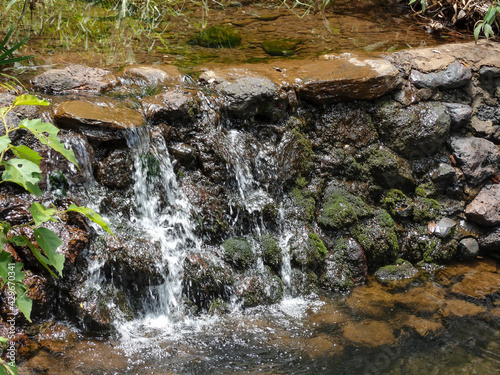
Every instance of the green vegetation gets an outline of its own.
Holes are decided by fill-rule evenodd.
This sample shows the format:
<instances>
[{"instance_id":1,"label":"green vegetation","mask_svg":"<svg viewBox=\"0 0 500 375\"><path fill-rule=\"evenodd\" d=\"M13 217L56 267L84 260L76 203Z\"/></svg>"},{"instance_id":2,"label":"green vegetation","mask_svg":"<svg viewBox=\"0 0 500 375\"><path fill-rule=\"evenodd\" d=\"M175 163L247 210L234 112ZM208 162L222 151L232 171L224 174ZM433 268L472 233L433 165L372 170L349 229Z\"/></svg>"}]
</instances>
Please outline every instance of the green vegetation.
<instances>
[{"instance_id":1,"label":"green vegetation","mask_svg":"<svg viewBox=\"0 0 500 375\"><path fill-rule=\"evenodd\" d=\"M318 224L325 228L336 230L350 225L358 221L359 218L371 215L371 210L367 204L360 198L339 188L331 188L326 192L324 200L323 208L318 218Z\"/></svg>"},{"instance_id":2,"label":"green vegetation","mask_svg":"<svg viewBox=\"0 0 500 375\"><path fill-rule=\"evenodd\" d=\"M271 234L267 234L260 237L260 241L262 249L262 256L264 263L270 266L273 270L278 271L282 261L282 252L276 241Z\"/></svg>"},{"instance_id":3,"label":"green vegetation","mask_svg":"<svg viewBox=\"0 0 500 375\"><path fill-rule=\"evenodd\" d=\"M477 43L477 41L481 32L482 32L488 40L490 37L494 37L494 32L492 26L495 25L499 29L500 9L500 1L496 0L492 5L490 5L483 19L476 22L474 29L474 37Z\"/></svg>"},{"instance_id":4,"label":"green vegetation","mask_svg":"<svg viewBox=\"0 0 500 375\"><path fill-rule=\"evenodd\" d=\"M189 44L193 44L211 48L230 48L238 46L241 42L241 37L238 31L234 28L227 26L214 26L202 31L195 37L189 41Z\"/></svg>"},{"instance_id":5,"label":"green vegetation","mask_svg":"<svg viewBox=\"0 0 500 375\"><path fill-rule=\"evenodd\" d=\"M244 269L249 267L254 264L256 258L251 245L246 239L232 237L223 242L222 246L224 250L224 256L225 260L231 263L237 267Z\"/></svg>"},{"instance_id":6,"label":"green vegetation","mask_svg":"<svg viewBox=\"0 0 500 375\"><path fill-rule=\"evenodd\" d=\"M262 47L269 55L274 56L290 56L294 54L297 46L300 42L300 40L292 39L285 39L281 40L267 40L262 43Z\"/></svg>"}]
</instances>

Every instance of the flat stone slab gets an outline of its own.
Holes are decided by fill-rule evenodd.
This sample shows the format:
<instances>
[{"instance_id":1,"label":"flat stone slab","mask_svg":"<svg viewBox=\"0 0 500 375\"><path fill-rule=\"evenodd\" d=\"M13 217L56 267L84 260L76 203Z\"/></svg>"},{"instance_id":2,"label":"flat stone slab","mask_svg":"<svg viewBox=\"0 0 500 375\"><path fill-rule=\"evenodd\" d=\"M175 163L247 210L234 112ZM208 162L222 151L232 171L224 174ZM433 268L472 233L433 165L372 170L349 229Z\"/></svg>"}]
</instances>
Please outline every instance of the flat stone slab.
<instances>
[{"instance_id":1,"label":"flat stone slab","mask_svg":"<svg viewBox=\"0 0 500 375\"><path fill-rule=\"evenodd\" d=\"M485 186L469 205L466 207L465 212L467 218L480 224L488 226L496 226L500 225L500 184L496 184Z\"/></svg>"},{"instance_id":2,"label":"flat stone slab","mask_svg":"<svg viewBox=\"0 0 500 375\"><path fill-rule=\"evenodd\" d=\"M156 85L177 84L182 82L182 76L177 67L172 65L132 65L124 68L123 73L123 77L141 81L149 85Z\"/></svg>"},{"instance_id":3,"label":"flat stone slab","mask_svg":"<svg viewBox=\"0 0 500 375\"><path fill-rule=\"evenodd\" d=\"M128 108L108 106L102 106L83 101L69 101L59 104L54 110L54 120L57 126L63 128L76 130L91 140L96 141L105 141L120 140L124 139L126 130L146 125L143 116L138 112Z\"/></svg>"},{"instance_id":4,"label":"flat stone slab","mask_svg":"<svg viewBox=\"0 0 500 375\"><path fill-rule=\"evenodd\" d=\"M110 72L99 68L92 68L79 65L72 65L61 69L52 69L34 78L32 82L33 88L38 91L53 94L68 94L78 92L101 93L108 91L119 84L117 77Z\"/></svg>"}]
</instances>

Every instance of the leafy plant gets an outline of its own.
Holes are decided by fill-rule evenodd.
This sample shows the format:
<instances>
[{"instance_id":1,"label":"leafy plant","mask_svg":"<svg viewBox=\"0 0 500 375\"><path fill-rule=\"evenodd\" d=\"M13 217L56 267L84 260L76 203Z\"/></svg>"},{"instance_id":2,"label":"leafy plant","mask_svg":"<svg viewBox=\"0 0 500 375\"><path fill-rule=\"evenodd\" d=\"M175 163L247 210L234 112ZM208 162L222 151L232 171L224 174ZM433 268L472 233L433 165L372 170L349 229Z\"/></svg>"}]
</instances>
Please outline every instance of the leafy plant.
<instances>
[{"instance_id":1,"label":"leafy plant","mask_svg":"<svg viewBox=\"0 0 500 375\"><path fill-rule=\"evenodd\" d=\"M427 7L427 1L425 0L419 0L422 10L422 13L424 13ZM409 5L411 5L417 2L417 0L410 0Z\"/></svg>"},{"instance_id":2,"label":"leafy plant","mask_svg":"<svg viewBox=\"0 0 500 375\"><path fill-rule=\"evenodd\" d=\"M491 27L495 24L499 28L497 17L500 16L500 1L496 0L488 9L483 19L479 21L475 24L474 31L474 37L477 43L480 33L483 32L487 39L494 36L493 28Z\"/></svg>"},{"instance_id":3,"label":"leafy plant","mask_svg":"<svg viewBox=\"0 0 500 375\"><path fill-rule=\"evenodd\" d=\"M25 276L22 263L13 263L11 254L4 250L4 245L9 244L28 247L40 264L54 277L62 276L65 257L56 251L63 242L54 232L42 226L48 221L57 222L69 212L78 212L97 224L112 235L111 230L103 218L91 209L72 204L65 210L59 210L53 205L47 207L37 202L33 202L29 210L33 218L31 222L25 224L13 225L6 221L0 221L0 284L2 288L6 287L15 294L15 305L30 322L32 302L26 295L27 288L23 283ZM43 176L39 166L42 159L39 153L24 145L14 145L9 137L13 132L23 129L33 134L40 142L58 152L78 168L78 163L72 150L65 147L58 138L59 129L50 123L45 123L38 119L33 120L25 119L16 126L8 123L7 114L16 107L23 105L49 105L48 101L39 99L31 95L19 95L11 105L0 109L0 118L5 130L5 135L0 137L0 166L3 170L1 177L0 184L7 182L19 185L36 197L43 195L38 185ZM23 228L30 228L33 232L35 240L34 242L21 233ZM2 369L0 361L0 375Z\"/></svg>"}]
</instances>

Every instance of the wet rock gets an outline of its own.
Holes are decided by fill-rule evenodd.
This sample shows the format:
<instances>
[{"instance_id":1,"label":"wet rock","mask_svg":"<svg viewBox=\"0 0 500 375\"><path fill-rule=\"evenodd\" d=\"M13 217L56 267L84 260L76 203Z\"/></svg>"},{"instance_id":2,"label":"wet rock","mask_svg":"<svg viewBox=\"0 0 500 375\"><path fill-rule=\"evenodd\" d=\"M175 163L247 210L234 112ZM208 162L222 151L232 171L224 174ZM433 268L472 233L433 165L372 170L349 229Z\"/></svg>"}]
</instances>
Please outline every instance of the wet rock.
<instances>
[{"instance_id":1,"label":"wet rock","mask_svg":"<svg viewBox=\"0 0 500 375\"><path fill-rule=\"evenodd\" d=\"M278 166L277 171L279 180L285 185L300 176L305 176L311 171L315 157L311 143L307 137L302 132L296 128L295 128L285 133L277 149L276 157Z\"/></svg>"},{"instance_id":2,"label":"wet rock","mask_svg":"<svg viewBox=\"0 0 500 375\"><path fill-rule=\"evenodd\" d=\"M434 234L435 235L440 238L443 239L451 235L454 228L456 227L457 223L452 219L446 217L444 218L443 218L437 222L435 227Z\"/></svg>"},{"instance_id":3,"label":"wet rock","mask_svg":"<svg viewBox=\"0 0 500 375\"><path fill-rule=\"evenodd\" d=\"M440 331L444 330L444 326L440 322L433 320L427 319L413 315L410 315L404 320L403 325L409 327L413 329L422 337L427 337L430 335L435 335Z\"/></svg>"},{"instance_id":4,"label":"wet rock","mask_svg":"<svg viewBox=\"0 0 500 375\"><path fill-rule=\"evenodd\" d=\"M108 156L102 161L98 163L97 176L98 181L103 185L111 188L118 189L126 188L133 183L133 164L129 150L119 149L117 150L112 150Z\"/></svg>"},{"instance_id":5,"label":"wet rock","mask_svg":"<svg viewBox=\"0 0 500 375\"><path fill-rule=\"evenodd\" d=\"M298 236L292 240L290 247L291 259L293 263L302 267L307 267L314 271L322 267L327 253L327 250L323 242L316 233L310 233L306 236L304 235Z\"/></svg>"},{"instance_id":6,"label":"wet rock","mask_svg":"<svg viewBox=\"0 0 500 375\"><path fill-rule=\"evenodd\" d=\"M398 303L403 305L417 315L425 315L439 313L444 307L446 303L445 296L445 291L439 286L432 284L414 288L395 295L394 298Z\"/></svg>"},{"instance_id":7,"label":"wet rock","mask_svg":"<svg viewBox=\"0 0 500 375\"><path fill-rule=\"evenodd\" d=\"M79 65L71 65L62 69L52 69L34 78L32 84L35 90L52 94L68 94L76 92L102 93L108 91L119 84L116 77L108 71L97 68L91 68Z\"/></svg>"},{"instance_id":8,"label":"wet rock","mask_svg":"<svg viewBox=\"0 0 500 375\"><path fill-rule=\"evenodd\" d=\"M485 186L469 205L466 207L465 212L467 218L477 223L488 226L495 226L500 225L500 184L496 184Z\"/></svg>"},{"instance_id":9,"label":"wet rock","mask_svg":"<svg viewBox=\"0 0 500 375\"><path fill-rule=\"evenodd\" d=\"M362 322L348 322L343 328L343 334L345 339L361 344L372 347L375 347L383 345L390 345L395 343L398 341L394 336L392 327L388 324L378 321L367 320Z\"/></svg>"},{"instance_id":10,"label":"wet rock","mask_svg":"<svg viewBox=\"0 0 500 375\"><path fill-rule=\"evenodd\" d=\"M177 121L185 125L190 124L193 122L198 111L199 103L197 98L191 94L192 93L176 91L167 91L167 92L143 99L141 102L143 109L145 118L153 124L157 124L164 123L169 124Z\"/></svg>"},{"instance_id":11,"label":"wet rock","mask_svg":"<svg viewBox=\"0 0 500 375\"><path fill-rule=\"evenodd\" d=\"M372 178L378 185L389 189L394 188L401 189L407 191L412 191L416 183L412 175L411 170L407 161L397 155L385 146L379 145L372 145L364 150L360 162L363 166L363 168Z\"/></svg>"},{"instance_id":12,"label":"wet rock","mask_svg":"<svg viewBox=\"0 0 500 375\"><path fill-rule=\"evenodd\" d=\"M423 73L417 70L412 70L410 74L410 80L415 86L420 88L443 89L452 89L462 87L472 80L472 73L470 69L458 61L455 61L448 66L446 70L434 73Z\"/></svg>"},{"instance_id":13,"label":"wet rock","mask_svg":"<svg viewBox=\"0 0 500 375\"><path fill-rule=\"evenodd\" d=\"M322 208L317 220L319 225L326 229L336 230L350 225L358 221L359 219L371 215L371 208L360 198L336 186L332 185L326 189L323 200Z\"/></svg>"},{"instance_id":14,"label":"wet rock","mask_svg":"<svg viewBox=\"0 0 500 375\"><path fill-rule=\"evenodd\" d=\"M447 302L443 312L443 316L447 317L451 315L460 317L469 316L473 316L486 311L486 307L476 305L472 303L461 300L455 299L445 301Z\"/></svg>"},{"instance_id":15,"label":"wet rock","mask_svg":"<svg viewBox=\"0 0 500 375\"><path fill-rule=\"evenodd\" d=\"M366 256L369 268L374 268L392 263L396 258L399 251L399 245L394 221L388 213L382 209L375 211L375 217L357 223L353 231L353 236L361 246Z\"/></svg>"},{"instance_id":16,"label":"wet rock","mask_svg":"<svg viewBox=\"0 0 500 375\"><path fill-rule=\"evenodd\" d=\"M451 286L450 291L455 294L461 297L469 298L481 300L499 293L498 285L500 285L500 274L497 272L486 272L478 270L470 269L464 276L461 281Z\"/></svg>"},{"instance_id":17,"label":"wet rock","mask_svg":"<svg viewBox=\"0 0 500 375\"><path fill-rule=\"evenodd\" d=\"M355 316L370 316L379 319L387 318L387 312L393 309L395 304L394 295L388 292L385 287L378 283L369 283L369 284L355 288L350 296L345 299L346 306Z\"/></svg>"},{"instance_id":18,"label":"wet rock","mask_svg":"<svg viewBox=\"0 0 500 375\"><path fill-rule=\"evenodd\" d=\"M178 143L168 147L169 152L179 163L181 165L187 168L193 167L197 160L196 151L193 147L184 143Z\"/></svg>"},{"instance_id":19,"label":"wet rock","mask_svg":"<svg viewBox=\"0 0 500 375\"><path fill-rule=\"evenodd\" d=\"M407 259L413 263L416 263L425 259L428 261L432 262L431 254L438 252L441 247L441 240L431 235L428 230L427 225L423 226L415 226L407 230L402 237L403 239L401 245L401 251L403 258Z\"/></svg>"},{"instance_id":20,"label":"wet rock","mask_svg":"<svg viewBox=\"0 0 500 375\"><path fill-rule=\"evenodd\" d=\"M360 245L353 238L343 238L337 240L332 250L328 252L325 261L324 271L319 280L320 286L334 292L349 292L354 286L362 284L367 281L367 269L366 258Z\"/></svg>"},{"instance_id":21,"label":"wet rock","mask_svg":"<svg viewBox=\"0 0 500 375\"><path fill-rule=\"evenodd\" d=\"M278 94L278 88L273 82L266 78L253 77L245 76L233 81L225 81L215 86L217 91L224 96L222 106L230 116L243 120L248 119L259 119L274 122L280 119L283 114L283 101Z\"/></svg>"},{"instance_id":22,"label":"wet rock","mask_svg":"<svg viewBox=\"0 0 500 375\"><path fill-rule=\"evenodd\" d=\"M145 122L141 114L131 109L114 107L107 107L81 101L70 101L59 104L54 110L54 120L57 126L67 129L74 130L86 136L90 142L96 145L100 144L101 142L118 141L124 142L126 130L138 127L144 126Z\"/></svg>"},{"instance_id":23,"label":"wet rock","mask_svg":"<svg viewBox=\"0 0 500 375\"><path fill-rule=\"evenodd\" d=\"M490 139L494 141L500 139L500 126L494 126L492 120L480 120L477 116L473 116L470 124L472 129L473 129L474 133L477 137L482 137Z\"/></svg>"},{"instance_id":24,"label":"wet rock","mask_svg":"<svg viewBox=\"0 0 500 375\"><path fill-rule=\"evenodd\" d=\"M386 192L384 196L381 200L382 207L389 212L392 217L400 218L403 219L407 218L411 218L413 214L413 210L414 206L412 200L407 197L404 193L399 190L395 189L391 189Z\"/></svg>"},{"instance_id":25,"label":"wet rock","mask_svg":"<svg viewBox=\"0 0 500 375\"><path fill-rule=\"evenodd\" d=\"M283 285L279 277L266 268L262 271L255 275L238 278L235 285L236 291L236 295L242 302L244 307L252 307L262 305L273 304L279 302L283 297Z\"/></svg>"},{"instance_id":26,"label":"wet rock","mask_svg":"<svg viewBox=\"0 0 500 375\"><path fill-rule=\"evenodd\" d=\"M471 185L476 186L488 178L494 176L499 172L498 167L500 160L500 151L495 144L482 138L470 137L453 137L449 143L453 154L463 172Z\"/></svg>"},{"instance_id":27,"label":"wet rock","mask_svg":"<svg viewBox=\"0 0 500 375\"><path fill-rule=\"evenodd\" d=\"M78 334L69 328L61 324L57 324L42 330L36 338L42 349L43 350L47 350L53 353L63 354L67 349L73 346L77 342L78 338Z\"/></svg>"},{"instance_id":28,"label":"wet rock","mask_svg":"<svg viewBox=\"0 0 500 375\"><path fill-rule=\"evenodd\" d=\"M31 206L31 201L25 200L20 197L15 196L7 193L8 192L0 192L0 220L9 222L12 225L26 224L32 220L32 216L28 208Z\"/></svg>"},{"instance_id":29,"label":"wet rock","mask_svg":"<svg viewBox=\"0 0 500 375\"><path fill-rule=\"evenodd\" d=\"M306 222L312 222L314 218L316 203L314 198L311 193L307 188L297 186L293 187L289 194L290 199L285 201L283 205L284 206L287 217L292 217L299 220ZM290 202L290 205L286 204Z\"/></svg>"},{"instance_id":30,"label":"wet rock","mask_svg":"<svg viewBox=\"0 0 500 375\"><path fill-rule=\"evenodd\" d=\"M458 128L462 127L467 124L470 120L472 115L472 108L468 105L456 103L443 103L447 109L450 116L452 128Z\"/></svg>"},{"instance_id":31,"label":"wet rock","mask_svg":"<svg viewBox=\"0 0 500 375\"><path fill-rule=\"evenodd\" d=\"M261 246L262 257L264 264L268 265L273 271L278 272L279 271L282 263L282 256L283 258L282 250L279 246L274 237L269 234L261 236L259 241Z\"/></svg>"},{"instance_id":32,"label":"wet rock","mask_svg":"<svg viewBox=\"0 0 500 375\"><path fill-rule=\"evenodd\" d=\"M227 26L212 26L207 29L202 31L188 42L190 44L199 45L204 47L215 48L232 48L238 46L241 42L241 36L238 30L234 28Z\"/></svg>"},{"instance_id":33,"label":"wet rock","mask_svg":"<svg viewBox=\"0 0 500 375\"><path fill-rule=\"evenodd\" d=\"M500 251L500 228L495 228L485 236L480 238L479 243L481 250L486 251Z\"/></svg>"},{"instance_id":34,"label":"wet rock","mask_svg":"<svg viewBox=\"0 0 500 375\"><path fill-rule=\"evenodd\" d=\"M223 242L222 247L224 251L224 259L228 262L241 269L248 268L254 264L256 260L256 256L250 243L246 239L238 238L233 237Z\"/></svg>"},{"instance_id":35,"label":"wet rock","mask_svg":"<svg viewBox=\"0 0 500 375\"><path fill-rule=\"evenodd\" d=\"M411 263L402 259L398 259L394 264L382 267L377 270L374 274L375 279L382 284L388 284L395 281L399 281L403 279L413 278L418 272L418 269L414 267Z\"/></svg>"},{"instance_id":36,"label":"wet rock","mask_svg":"<svg viewBox=\"0 0 500 375\"><path fill-rule=\"evenodd\" d=\"M438 167L430 172L431 177L434 183L439 187L444 188L448 186L453 183L456 179L456 171L454 167L449 164L445 163L439 163Z\"/></svg>"},{"instance_id":37,"label":"wet rock","mask_svg":"<svg viewBox=\"0 0 500 375\"><path fill-rule=\"evenodd\" d=\"M182 77L177 67L176 66L166 65L162 66L161 65L157 66L128 66L124 68L123 73L123 77L130 78L141 81L149 85L163 85L169 83L180 83Z\"/></svg>"},{"instance_id":38,"label":"wet rock","mask_svg":"<svg viewBox=\"0 0 500 375\"><path fill-rule=\"evenodd\" d=\"M459 242L458 249L461 258L465 260L469 260L474 259L476 258L479 252L479 245L478 241L474 238L464 238Z\"/></svg>"},{"instance_id":39,"label":"wet rock","mask_svg":"<svg viewBox=\"0 0 500 375\"><path fill-rule=\"evenodd\" d=\"M265 52L272 56L290 56L294 54L297 46L301 41L296 39L283 39L281 40L267 40L263 41L261 45Z\"/></svg>"},{"instance_id":40,"label":"wet rock","mask_svg":"<svg viewBox=\"0 0 500 375\"><path fill-rule=\"evenodd\" d=\"M221 261L221 260L207 254L190 254L185 258L183 267L184 271L183 286L183 293L200 309L208 310L212 302L218 299L227 300L231 293L234 282L233 274L230 268Z\"/></svg>"},{"instance_id":41,"label":"wet rock","mask_svg":"<svg viewBox=\"0 0 500 375\"><path fill-rule=\"evenodd\" d=\"M298 77L303 77L301 82L296 83L296 90L299 98L317 104L328 104L356 100L370 100L375 99L397 88L399 84L399 72L392 64L385 60L359 60L355 58L348 59L338 59L326 61L319 61L301 66Z\"/></svg>"},{"instance_id":42,"label":"wet rock","mask_svg":"<svg viewBox=\"0 0 500 375\"><path fill-rule=\"evenodd\" d=\"M377 111L375 115L376 121L375 121L380 137L388 147L395 151L404 157L409 159L432 155L438 151L441 146L445 143L448 136L451 123L451 120L446 108L443 104L436 102L431 102L421 103L405 108L399 108L399 106L389 102L382 105Z\"/></svg>"}]
</instances>

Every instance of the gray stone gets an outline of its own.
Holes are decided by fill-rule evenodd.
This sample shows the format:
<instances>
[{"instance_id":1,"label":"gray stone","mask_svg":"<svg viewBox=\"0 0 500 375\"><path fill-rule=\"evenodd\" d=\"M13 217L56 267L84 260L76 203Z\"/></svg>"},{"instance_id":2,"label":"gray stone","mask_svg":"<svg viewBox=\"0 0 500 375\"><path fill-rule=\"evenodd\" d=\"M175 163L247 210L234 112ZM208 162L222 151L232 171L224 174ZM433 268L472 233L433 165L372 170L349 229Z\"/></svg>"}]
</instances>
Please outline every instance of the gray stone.
<instances>
[{"instance_id":1,"label":"gray stone","mask_svg":"<svg viewBox=\"0 0 500 375\"><path fill-rule=\"evenodd\" d=\"M497 146L493 143L485 139L473 137L453 137L450 142L450 147L454 156L465 175L469 183L474 186L478 185L488 178L492 177L498 173L498 164L500 161L500 152Z\"/></svg>"},{"instance_id":2,"label":"gray stone","mask_svg":"<svg viewBox=\"0 0 500 375\"><path fill-rule=\"evenodd\" d=\"M448 66L446 70L434 73L423 73L417 70L412 70L410 74L410 80L415 86L420 88L441 89L452 89L461 87L470 82L472 75L472 71L459 61L455 61Z\"/></svg>"},{"instance_id":3,"label":"gray stone","mask_svg":"<svg viewBox=\"0 0 500 375\"><path fill-rule=\"evenodd\" d=\"M399 281L405 279L413 278L418 272L418 269L413 266L409 261L398 259L395 264L382 267L377 270L374 274L375 279L382 284L388 284L392 282Z\"/></svg>"},{"instance_id":4,"label":"gray stone","mask_svg":"<svg viewBox=\"0 0 500 375\"><path fill-rule=\"evenodd\" d=\"M482 251L488 251L486 252L493 251L500 252L500 227L496 227L498 228L495 228L485 236L481 237L479 241L479 245Z\"/></svg>"},{"instance_id":5,"label":"gray stone","mask_svg":"<svg viewBox=\"0 0 500 375\"><path fill-rule=\"evenodd\" d=\"M465 213L468 219L483 225L490 226L495 226L500 225L500 184L496 184L485 186L469 205L465 208Z\"/></svg>"},{"instance_id":6,"label":"gray stone","mask_svg":"<svg viewBox=\"0 0 500 375\"><path fill-rule=\"evenodd\" d=\"M497 78L500 78L500 67L484 66L480 68L479 72L481 80L489 81L489 80Z\"/></svg>"},{"instance_id":7,"label":"gray stone","mask_svg":"<svg viewBox=\"0 0 500 375\"><path fill-rule=\"evenodd\" d=\"M473 116L471 122L471 126L474 131L474 134L480 137L483 137L491 139L499 138L500 134L500 126L494 126L492 120L480 120L477 116Z\"/></svg>"},{"instance_id":8,"label":"gray stone","mask_svg":"<svg viewBox=\"0 0 500 375\"><path fill-rule=\"evenodd\" d=\"M169 151L176 160L182 165L186 167L192 167L196 160L196 152L194 148L186 144L182 143L178 143L168 147Z\"/></svg>"},{"instance_id":9,"label":"gray stone","mask_svg":"<svg viewBox=\"0 0 500 375\"><path fill-rule=\"evenodd\" d=\"M436 102L427 102L418 104L405 108L401 108L394 103L386 103L381 106L375 114L375 123L380 137L386 145L404 157L411 159L416 157L429 156L435 153L447 139L451 123L450 116L446 108L443 104Z\"/></svg>"},{"instance_id":10,"label":"gray stone","mask_svg":"<svg viewBox=\"0 0 500 375\"><path fill-rule=\"evenodd\" d=\"M455 228L457 224L454 220L445 217L438 221L435 228L434 234L438 237L443 239L449 236L454 228Z\"/></svg>"},{"instance_id":11,"label":"gray stone","mask_svg":"<svg viewBox=\"0 0 500 375\"><path fill-rule=\"evenodd\" d=\"M283 115L283 110L282 105L284 101L278 96L278 88L273 82L266 78L252 77L244 77L234 81L225 81L216 85L216 89L223 97L223 108L227 111L229 115L239 119L249 119L260 118L271 121L277 121Z\"/></svg>"},{"instance_id":12,"label":"gray stone","mask_svg":"<svg viewBox=\"0 0 500 375\"><path fill-rule=\"evenodd\" d=\"M167 123L168 124L176 121L180 121L184 124L188 123L192 123L197 112L199 104L197 98L190 93L178 91L169 91L150 97L144 98L141 102L145 118L153 124Z\"/></svg>"},{"instance_id":13,"label":"gray stone","mask_svg":"<svg viewBox=\"0 0 500 375\"><path fill-rule=\"evenodd\" d=\"M458 248L459 254L462 259L469 260L476 258L479 252L479 246L478 241L474 238L463 238L459 243Z\"/></svg>"},{"instance_id":14,"label":"gray stone","mask_svg":"<svg viewBox=\"0 0 500 375\"><path fill-rule=\"evenodd\" d=\"M107 91L118 85L119 83L116 77L108 71L98 68L92 68L79 65L71 65L62 69L52 69L34 78L32 85L35 90L52 94L68 94L78 92L102 93Z\"/></svg>"},{"instance_id":15,"label":"gray stone","mask_svg":"<svg viewBox=\"0 0 500 375\"><path fill-rule=\"evenodd\" d=\"M456 103L443 103L446 107L450 116L451 120L452 127L455 128L461 127L467 124L471 118L472 114L472 108L468 105Z\"/></svg>"},{"instance_id":16,"label":"gray stone","mask_svg":"<svg viewBox=\"0 0 500 375\"><path fill-rule=\"evenodd\" d=\"M123 75L124 77L139 80L149 85L163 85L169 83L180 83L182 78L182 77L177 67L173 66L159 66L155 67L149 66L129 66L124 68Z\"/></svg>"},{"instance_id":17,"label":"gray stone","mask_svg":"<svg viewBox=\"0 0 500 375\"><path fill-rule=\"evenodd\" d=\"M431 177L434 182L441 185L446 185L453 182L456 178L456 172L454 167L449 164L445 163L440 163L437 169L434 169L431 173Z\"/></svg>"}]
</instances>

